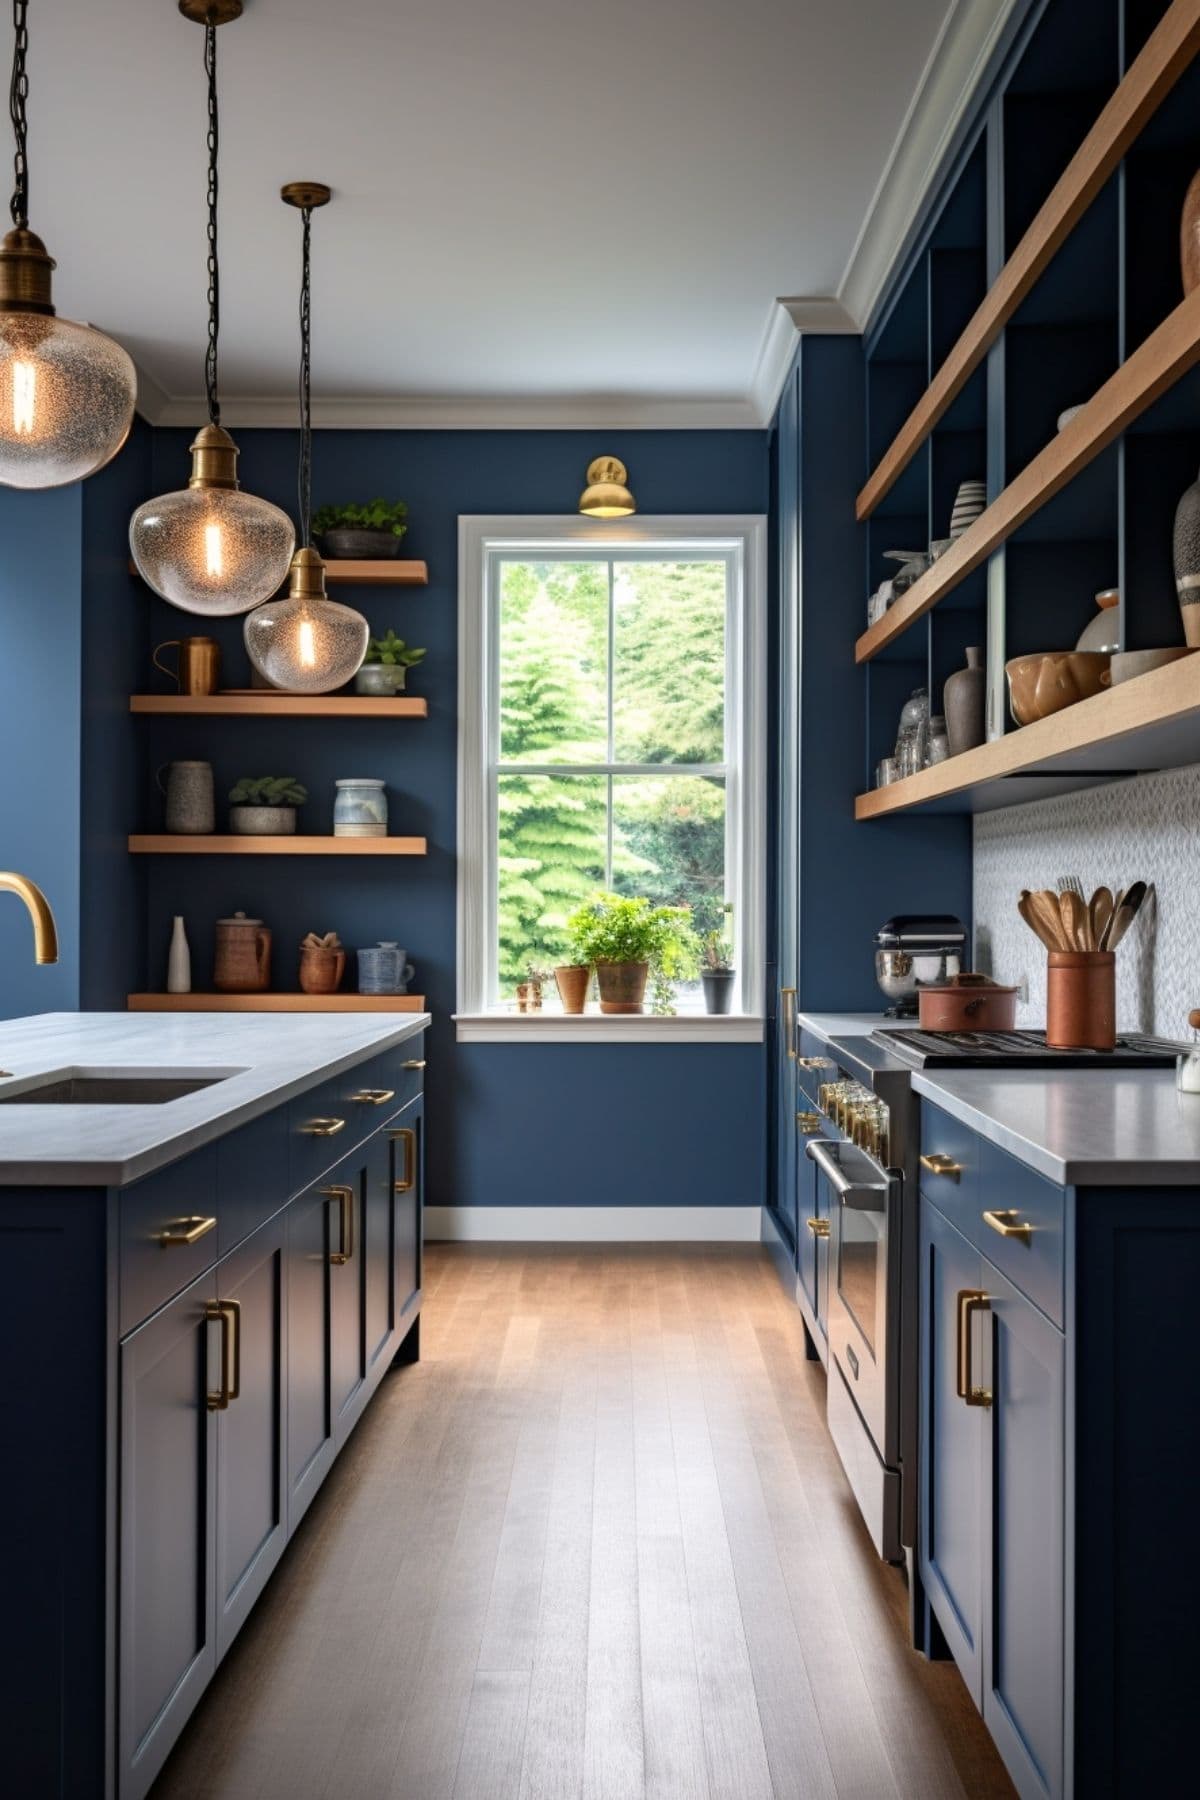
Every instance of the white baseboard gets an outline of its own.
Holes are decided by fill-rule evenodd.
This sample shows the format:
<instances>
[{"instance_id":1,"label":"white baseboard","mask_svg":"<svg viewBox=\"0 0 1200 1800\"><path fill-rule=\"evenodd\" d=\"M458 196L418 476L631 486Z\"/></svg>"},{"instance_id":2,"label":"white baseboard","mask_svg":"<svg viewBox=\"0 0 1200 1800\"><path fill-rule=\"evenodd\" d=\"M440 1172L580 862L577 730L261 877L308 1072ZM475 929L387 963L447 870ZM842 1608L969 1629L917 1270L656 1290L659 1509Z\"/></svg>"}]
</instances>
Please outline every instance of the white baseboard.
<instances>
[{"instance_id":1,"label":"white baseboard","mask_svg":"<svg viewBox=\"0 0 1200 1800\"><path fill-rule=\"evenodd\" d=\"M641 1206L432 1206L425 1208L425 1236L427 1240L515 1242L759 1242L762 1209L757 1205Z\"/></svg>"}]
</instances>

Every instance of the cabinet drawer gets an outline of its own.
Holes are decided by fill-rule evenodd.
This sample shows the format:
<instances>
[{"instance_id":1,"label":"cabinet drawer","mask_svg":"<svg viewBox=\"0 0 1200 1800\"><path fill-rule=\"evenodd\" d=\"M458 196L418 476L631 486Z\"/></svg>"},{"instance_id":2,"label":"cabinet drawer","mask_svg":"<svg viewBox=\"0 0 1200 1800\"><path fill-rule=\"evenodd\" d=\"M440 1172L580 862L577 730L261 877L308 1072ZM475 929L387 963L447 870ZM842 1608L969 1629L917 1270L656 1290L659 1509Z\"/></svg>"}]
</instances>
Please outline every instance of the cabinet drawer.
<instances>
[{"instance_id":1,"label":"cabinet drawer","mask_svg":"<svg viewBox=\"0 0 1200 1800\"><path fill-rule=\"evenodd\" d=\"M837 1065L828 1053L828 1049L823 1040L801 1025L798 1032L797 1078L800 1087L807 1099L810 1108L816 1109L821 1084L839 1079Z\"/></svg>"},{"instance_id":2,"label":"cabinet drawer","mask_svg":"<svg viewBox=\"0 0 1200 1800\"><path fill-rule=\"evenodd\" d=\"M322 1083L290 1102L287 1109L288 1119L290 1190L294 1194L308 1187L337 1162L370 1127L364 1119L355 1116L346 1102L347 1080L344 1074ZM369 1109L358 1108L359 1114Z\"/></svg>"},{"instance_id":3,"label":"cabinet drawer","mask_svg":"<svg viewBox=\"0 0 1200 1800\"><path fill-rule=\"evenodd\" d=\"M423 1067L408 1066L423 1061L423 1033L416 1037L396 1046L345 1072L340 1081L338 1111L348 1116L347 1132L353 1130L360 1140L418 1096L423 1089Z\"/></svg>"},{"instance_id":4,"label":"cabinet drawer","mask_svg":"<svg viewBox=\"0 0 1200 1800\"><path fill-rule=\"evenodd\" d=\"M217 1182L220 1199L219 1252L222 1257L279 1210L290 1196L288 1108L281 1105L217 1142Z\"/></svg>"},{"instance_id":5,"label":"cabinet drawer","mask_svg":"<svg viewBox=\"0 0 1200 1800\"><path fill-rule=\"evenodd\" d=\"M920 1192L937 1206L972 1242L977 1241L978 1199L982 1142L972 1130L935 1106L922 1100L919 1181Z\"/></svg>"},{"instance_id":6,"label":"cabinet drawer","mask_svg":"<svg viewBox=\"0 0 1200 1800\"><path fill-rule=\"evenodd\" d=\"M217 1146L212 1144L120 1192L120 1334L125 1336L217 1261L219 1242L219 1210L217 1198Z\"/></svg>"},{"instance_id":7,"label":"cabinet drawer","mask_svg":"<svg viewBox=\"0 0 1200 1800\"><path fill-rule=\"evenodd\" d=\"M980 1171L976 1225L970 1234L984 1256L1010 1280L1013 1286L1061 1328L1064 1315L1064 1255L1065 1199L1064 1192L991 1143L979 1141ZM999 1226L1015 1227L1020 1235L1006 1235Z\"/></svg>"}]
</instances>

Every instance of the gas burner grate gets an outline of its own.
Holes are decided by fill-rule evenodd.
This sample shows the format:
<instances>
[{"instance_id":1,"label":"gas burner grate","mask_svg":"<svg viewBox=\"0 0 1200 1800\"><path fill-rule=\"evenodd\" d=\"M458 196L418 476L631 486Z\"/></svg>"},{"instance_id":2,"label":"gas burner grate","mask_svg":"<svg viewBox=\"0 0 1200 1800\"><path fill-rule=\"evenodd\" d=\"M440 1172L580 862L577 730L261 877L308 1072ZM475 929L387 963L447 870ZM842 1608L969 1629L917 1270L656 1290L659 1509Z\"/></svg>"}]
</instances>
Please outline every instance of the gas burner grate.
<instances>
[{"instance_id":1,"label":"gas burner grate","mask_svg":"<svg viewBox=\"0 0 1200 1800\"><path fill-rule=\"evenodd\" d=\"M1028 1030L937 1033L896 1027L878 1027L871 1033L873 1039L901 1060L916 1068L1016 1065L1027 1068L1041 1067L1122 1069L1173 1068L1177 1056L1188 1046L1141 1034L1120 1035L1112 1052L1083 1049L1060 1050L1046 1045L1044 1032Z\"/></svg>"}]
</instances>

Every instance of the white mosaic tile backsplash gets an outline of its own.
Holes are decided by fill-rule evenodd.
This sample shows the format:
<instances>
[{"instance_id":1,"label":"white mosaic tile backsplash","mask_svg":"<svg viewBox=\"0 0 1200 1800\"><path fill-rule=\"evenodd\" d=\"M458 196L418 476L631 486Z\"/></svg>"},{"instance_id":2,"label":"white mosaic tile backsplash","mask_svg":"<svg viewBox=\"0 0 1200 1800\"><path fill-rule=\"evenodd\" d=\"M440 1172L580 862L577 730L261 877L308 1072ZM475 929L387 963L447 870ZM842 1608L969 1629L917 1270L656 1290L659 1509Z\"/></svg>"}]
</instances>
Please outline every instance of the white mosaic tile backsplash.
<instances>
[{"instance_id":1,"label":"white mosaic tile backsplash","mask_svg":"<svg viewBox=\"0 0 1200 1800\"><path fill-rule=\"evenodd\" d=\"M1118 1029L1148 1031L1175 1038L1188 1038L1187 1014L1200 1005L1200 766L1162 773L978 816L974 826L975 967L1007 982L1027 983L1028 998L1018 1006L1018 1024L1033 1026L1045 1024L1046 955L1015 909L1021 888L1057 887L1059 876L1078 875L1087 894L1103 882L1115 889L1141 877L1156 887L1117 953Z\"/></svg>"}]
</instances>

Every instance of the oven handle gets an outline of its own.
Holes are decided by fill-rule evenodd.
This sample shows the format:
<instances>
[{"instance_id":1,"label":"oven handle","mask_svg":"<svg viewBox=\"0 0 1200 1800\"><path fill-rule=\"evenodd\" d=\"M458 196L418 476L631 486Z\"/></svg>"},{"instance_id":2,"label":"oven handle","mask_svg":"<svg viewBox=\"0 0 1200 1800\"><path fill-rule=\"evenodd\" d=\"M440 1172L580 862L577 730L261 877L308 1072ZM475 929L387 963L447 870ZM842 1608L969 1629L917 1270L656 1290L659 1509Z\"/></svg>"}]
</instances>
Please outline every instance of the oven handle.
<instances>
[{"instance_id":1,"label":"oven handle","mask_svg":"<svg viewBox=\"0 0 1200 1800\"><path fill-rule=\"evenodd\" d=\"M839 1146L836 1140L816 1139L805 1144L805 1154L818 1168L832 1186L842 1206L865 1211L885 1211L889 1183L887 1175L881 1171L879 1179L868 1184L850 1179L842 1168L835 1154ZM880 1195L885 1198L881 1204Z\"/></svg>"}]
</instances>

